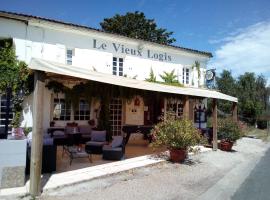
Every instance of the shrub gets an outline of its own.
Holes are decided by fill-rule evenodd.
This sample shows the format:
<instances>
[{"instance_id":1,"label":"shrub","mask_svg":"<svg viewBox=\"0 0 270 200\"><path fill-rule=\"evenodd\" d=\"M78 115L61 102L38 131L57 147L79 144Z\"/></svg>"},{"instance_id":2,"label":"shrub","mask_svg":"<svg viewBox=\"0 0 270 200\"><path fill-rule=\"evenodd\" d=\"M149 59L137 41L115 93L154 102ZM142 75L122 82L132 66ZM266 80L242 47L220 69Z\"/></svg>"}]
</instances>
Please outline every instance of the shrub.
<instances>
[{"instance_id":1,"label":"shrub","mask_svg":"<svg viewBox=\"0 0 270 200\"><path fill-rule=\"evenodd\" d=\"M195 128L191 120L185 119L175 119L169 118L171 119L166 119L155 126L151 133L153 138L153 141L152 146L156 146L157 147L161 146L165 146L170 149L186 149L190 146L196 145L200 142L202 137L201 137L200 133L197 128Z\"/></svg>"},{"instance_id":2,"label":"shrub","mask_svg":"<svg viewBox=\"0 0 270 200\"><path fill-rule=\"evenodd\" d=\"M227 141L234 142L240 138L242 134L241 128L240 127L238 123L234 121L230 118L220 118L222 119L218 119L218 139Z\"/></svg>"}]
</instances>

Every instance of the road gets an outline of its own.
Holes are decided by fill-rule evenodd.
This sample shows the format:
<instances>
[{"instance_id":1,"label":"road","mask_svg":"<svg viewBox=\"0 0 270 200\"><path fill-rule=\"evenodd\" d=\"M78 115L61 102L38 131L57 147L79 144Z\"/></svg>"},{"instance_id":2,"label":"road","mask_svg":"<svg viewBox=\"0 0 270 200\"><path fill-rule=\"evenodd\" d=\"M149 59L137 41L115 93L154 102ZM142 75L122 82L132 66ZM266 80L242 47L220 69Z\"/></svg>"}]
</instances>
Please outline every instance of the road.
<instances>
[{"instance_id":1,"label":"road","mask_svg":"<svg viewBox=\"0 0 270 200\"><path fill-rule=\"evenodd\" d=\"M256 166L251 172L244 182L236 192L232 198L232 200L266 200L270 199L270 151L269 149Z\"/></svg>"}]
</instances>

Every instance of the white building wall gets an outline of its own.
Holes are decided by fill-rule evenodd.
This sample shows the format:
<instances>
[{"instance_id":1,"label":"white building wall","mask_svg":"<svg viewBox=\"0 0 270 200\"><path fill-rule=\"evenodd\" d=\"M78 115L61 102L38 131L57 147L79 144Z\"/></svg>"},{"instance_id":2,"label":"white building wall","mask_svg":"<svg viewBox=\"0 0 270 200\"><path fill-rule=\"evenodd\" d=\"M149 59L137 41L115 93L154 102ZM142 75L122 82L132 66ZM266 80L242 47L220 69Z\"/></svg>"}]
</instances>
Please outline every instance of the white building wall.
<instances>
[{"instance_id":1,"label":"white building wall","mask_svg":"<svg viewBox=\"0 0 270 200\"><path fill-rule=\"evenodd\" d=\"M124 38L92 31L81 31L65 26L58 26L47 23L36 21L29 21L28 25L23 22L4 18L0 18L0 38L6 38L10 37L14 39L18 59L24 61L29 64L31 58L38 58L61 63L66 63L66 48L74 49L74 55L72 59L72 67L78 66L104 73L112 74L112 60L113 56L124 58L124 65L123 74L131 78L135 77L139 80L144 80L149 77L150 70L153 69L158 81L162 81L160 75L165 71L170 73L173 69L178 76L180 84L182 81L182 73L183 67L191 67L195 61L199 61L202 69L200 85L204 85L204 72L209 58L198 54L185 52L174 48L147 43ZM44 92L44 97L47 101L44 101L44 127L48 127L51 120L49 111L51 102L47 100L51 98L51 92L46 89ZM198 74L195 68L190 74L190 86L198 87ZM31 113L31 109L28 112L24 111L22 125L32 126ZM158 59L148 59L155 54L159 54L168 60L161 61ZM130 55L130 51L125 48L141 51L142 56L136 55ZM28 107L31 108L32 105L31 97L29 97ZM102 45L107 47L102 50ZM118 51L115 50L117 46ZM124 48L122 53L122 46Z\"/></svg>"}]
</instances>

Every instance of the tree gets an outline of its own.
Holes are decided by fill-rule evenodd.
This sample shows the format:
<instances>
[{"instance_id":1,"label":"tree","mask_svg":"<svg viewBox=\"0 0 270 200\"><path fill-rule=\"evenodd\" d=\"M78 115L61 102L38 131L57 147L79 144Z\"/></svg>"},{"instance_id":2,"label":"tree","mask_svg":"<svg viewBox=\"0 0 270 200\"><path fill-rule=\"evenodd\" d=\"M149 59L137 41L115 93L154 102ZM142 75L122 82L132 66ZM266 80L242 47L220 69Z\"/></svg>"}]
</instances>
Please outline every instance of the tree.
<instances>
[{"instance_id":1,"label":"tree","mask_svg":"<svg viewBox=\"0 0 270 200\"><path fill-rule=\"evenodd\" d=\"M255 74L253 73L246 72L245 74L239 76L237 83L237 95L239 102L239 110L240 114L243 118L243 120L251 124L255 124L257 117L262 113L263 109L263 103L260 99L260 95L262 95L257 90L260 84L258 83L262 80L257 81Z\"/></svg>"},{"instance_id":2,"label":"tree","mask_svg":"<svg viewBox=\"0 0 270 200\"><path fill-rule=\"evenodd\" d=\"M216 84L219 91L226 94L233 96L237 95L236 94L236 81L233 77L230 71L226 70L222 70L224 71L220 74L220 77L217 77L216 80ZM231 108L232 108L231 102L227 101L220 100L219 102L218 100L218 106L221 111L229 114L231 112Z\"/></svg>"},{"instance_id":3,"label":"tree","mask_svg":"<svg viewBox=\"0 0 270 200\"><path fill-rule=\"evenodd\" d=\"M152 68L151 68L149 76L150 77L146 79L146 81L151 82L156 82L156 76L155 76Z\"/></svg>"},{"instance_id":4,"label":"tree","mask_svg":"<svg viewBox=\"0 0 270 200\"><path fill-rule=\"evenodd\" d=\"M110 18L105 18L100 24L101 28L105 31L110 33L114 33L138 39L141 39L162 44L171 44L176 41L175 38L170 37L173 33L174 32L169 32L165 29L161 28L158 28L156 23L154 19L146 19L146 18L143 12L139 12L137 11L133 13L129 12L128 11L125 15L121 15L117 14L114 16Z\"/></svg>"},{"instance_id":5,"label":"tree","mask_svg":"<svg viewBox=\"0 0 270 200\"><path fill-rule=\"evenodd\" d=\"M170 71L172 72L165 72L164 70L163 75L160 75L160 77L165 81L163 82L171 84L175 83L178 83L177 76L174 74L175 70Z\"/></svg>"}]
</instances>

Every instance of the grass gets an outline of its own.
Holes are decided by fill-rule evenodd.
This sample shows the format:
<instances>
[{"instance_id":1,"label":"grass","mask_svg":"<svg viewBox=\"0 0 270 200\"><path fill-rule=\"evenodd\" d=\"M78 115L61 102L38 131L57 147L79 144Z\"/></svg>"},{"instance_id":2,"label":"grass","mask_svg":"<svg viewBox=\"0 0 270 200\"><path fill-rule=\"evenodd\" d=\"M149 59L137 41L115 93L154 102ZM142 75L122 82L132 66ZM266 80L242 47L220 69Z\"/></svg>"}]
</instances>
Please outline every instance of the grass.
<instances>
[{"instance_id":1,"label":"grass","mask_svg":"<svg viewBox=\"0 0 270 200\"><path fill-rule=\"evenodd\" d=\"M257 139L262 139L264 141L270 141L270 132L266 129L264 129L264 130L251 127L250 126L246 132L245 131L245 136L250 137L259 138Z\"/></svg>"}]
</instances>

